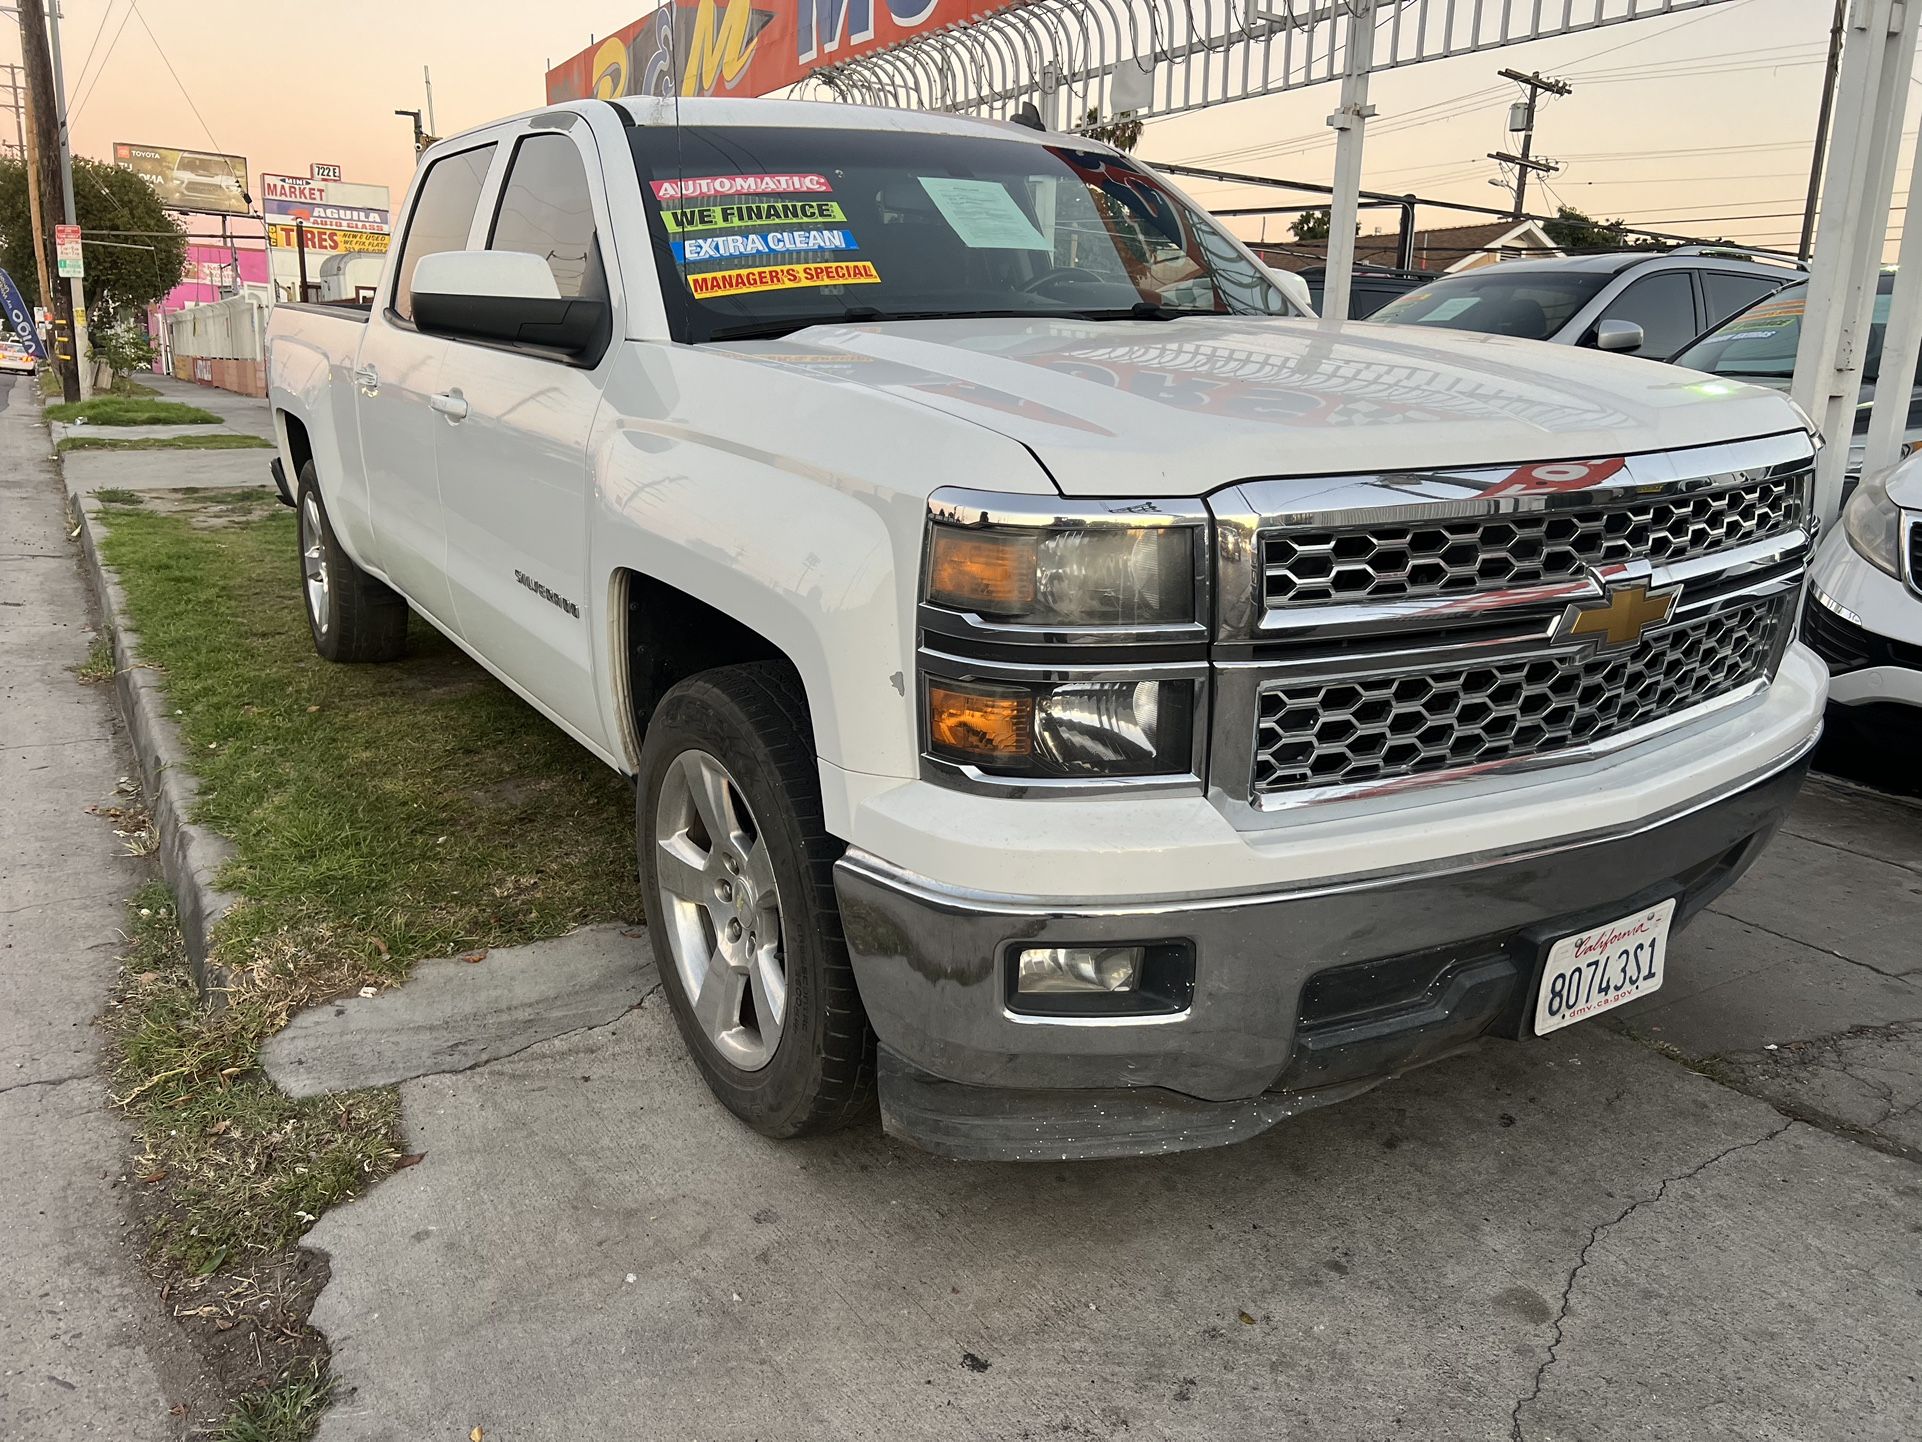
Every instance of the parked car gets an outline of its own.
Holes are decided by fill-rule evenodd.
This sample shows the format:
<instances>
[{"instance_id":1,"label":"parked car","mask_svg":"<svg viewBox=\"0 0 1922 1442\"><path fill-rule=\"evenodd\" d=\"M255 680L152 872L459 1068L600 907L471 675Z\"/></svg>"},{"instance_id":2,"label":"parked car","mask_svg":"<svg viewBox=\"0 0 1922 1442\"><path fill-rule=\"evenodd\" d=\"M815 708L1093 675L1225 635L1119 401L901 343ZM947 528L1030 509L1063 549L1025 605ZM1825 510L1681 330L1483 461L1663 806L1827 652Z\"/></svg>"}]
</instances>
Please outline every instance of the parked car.
<instances>
[{"instance_id":1,"label":"parked car","mask_svg":"<svg viewBox=\"0 0 1922 1442\"><path fill-rule=\"evenodd\" d=\"M1502 262L1441 278L1383 306L1372 315L1376 322L1475 331L1622 352L1659 360L1672 356L1705 330L1802 276L1799 265L1748 260L1742 253L1702 247L1685 247L1665 252L1636 251Z\"/></svg>"},{"instance_id":2,"label":"parked car","mask_svg":"<svg viewBox=\"0 0 1922 1442\"><path fill-rule=\"evenodd\" d=\"M951 1156L1048 1158L1134 1155L1230 1142L1492 1036L1548 1035L1662 986L1673 932L1754 861L1791 802L1819 728L1826 673L1790 633L1807 563L1813 440L1787 399L1760 387L1682 388L1665 369L1490 337L1298 319L1247 248L1154 172L1109 147L961 117L770 100L630 99L562 104L435 143L423 154L372 309L280 304L268 327L276 476L298 516L301 588L319 654L343 662L397 657L415 610L608 765L634 778L641 891L667 1000L714 1095L763 1133L795 1137L858 1117L876 1086L886 1128Z\"/></svg>"},{"instance_id":3,"label":"parked car","mask_svg":"<svg viewBox=\"0 0 1922 1442\"><path fill-rule=\"evenodd\" d=\"M1674 364L1724 377L1767 386L1786 393L1790 390L1807 294L1807 282L1798 282L1729 319L1675 355ZM1895 273L1886 271L1879 280L1864 361L1863 382L1855 415L1843 495L1845 500L1854 488L1862 468L1872 403L1884 378L1879 374ZM1896 379L1896 395L1906 389L1910 399L1901 454L1907 456L1922 440L1922 390L1914 373Z\"/></svg>"},{"instance_id":4,"label":"parked car","mask_svg":"<svg viewBox=\"0 0 1922 1442\"><path fill-rule=\"evenodd\" d=\"M1415 270L1402 270L1357 264L1353 272L1350 290L1349 317L1353 319L1370 318L1391 302L1440 277L1430 272ZM1326 268L1318 266L1298 273L1309 289L1312 305L1317 314L1321 312L1326 283Z\"/></svg>"},{"instance_id":5,"label":"parked car","mask_svg":"<svg viewBox=\"0 0 1922 1442\"><path fill-rule=\"evenodd\" d=\"M36 368L36 358L23 342L0 336L0 372L33 373Z\"/></svg>"},{"instance_id":6,"label":"parked car","mask_svg":"<svg viewBox=\"0 0 1922 1442\"><path fill-rule=\"evenodd\" d=\"M1840 524L1824 538L1811 574L1810 597L1804 611L1803 638L1829 667L1831 715L1870 735L1885 738L1912 756L1922 733L1922 457L1912 456L1890 471L1863 479L1841 511Z\"/></svg>"}]
</instances>

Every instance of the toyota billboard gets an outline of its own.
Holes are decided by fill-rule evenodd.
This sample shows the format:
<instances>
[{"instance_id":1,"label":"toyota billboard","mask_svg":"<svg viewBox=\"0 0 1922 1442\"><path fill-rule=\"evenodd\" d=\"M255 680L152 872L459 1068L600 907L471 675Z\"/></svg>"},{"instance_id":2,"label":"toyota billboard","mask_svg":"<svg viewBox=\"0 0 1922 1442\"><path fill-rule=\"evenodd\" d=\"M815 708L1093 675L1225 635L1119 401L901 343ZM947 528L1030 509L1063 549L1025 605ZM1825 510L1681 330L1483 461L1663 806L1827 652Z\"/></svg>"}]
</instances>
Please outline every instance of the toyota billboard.
<instances>
[{"instance_id":1,"label":"toyota billboard","mask_svg":"<svg viewBox=\"0 0 1922 1442\"><path fill-rule=\"evenodd\" d=\"M154 188L163 207L170 210L241 215L248 214L247 187L248 167L243 156L119 142L114 144L114 163L141 176Z\"/></svg>"}]
</instances>

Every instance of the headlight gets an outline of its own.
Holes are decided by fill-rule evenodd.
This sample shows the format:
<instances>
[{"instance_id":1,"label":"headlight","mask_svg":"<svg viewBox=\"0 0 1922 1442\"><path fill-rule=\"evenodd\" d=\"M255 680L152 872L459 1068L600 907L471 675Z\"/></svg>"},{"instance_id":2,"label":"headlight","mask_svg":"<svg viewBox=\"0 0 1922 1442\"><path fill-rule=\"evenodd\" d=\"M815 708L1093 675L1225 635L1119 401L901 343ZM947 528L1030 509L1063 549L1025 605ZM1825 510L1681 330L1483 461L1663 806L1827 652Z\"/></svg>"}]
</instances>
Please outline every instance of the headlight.
<instances>
[{"instance_id":1,"label":"headlight","mask_svg":"<svg viewBox=\"0 0 1922 1442\"><path fill-rule=\"evenodd\" d=\"M953 680L931 675L925 679L925 716L930 755L1001 777L1046 779L1179 775L1191 772L1196 683L1190 680L1138 680L1019 683Z\"/></svg>"},{"instance_id":2,"label":"headlight","mask_svg":"<svg viewBox=\"0 0 1922 1442\"><path fill-rule=\"evenodd\" d=\"M1893 577L1900 577L1901 509L1889 495L1887 473L1861 480L1842 513L1843 529L1852 548L1868 563Z\"/></svg>"},{"instance_id":3,"label":"headlight","mask_svg":"<svg viewBox=\"0 0 1922 1442\"><path fill-rule=\"evenodd\" d=\"M1191 526L1120 526L1064 529L935 526L931 529L926 600L935 605L980 615L1005 624L1071 627L1149 626L1196 621L1194 532Z\"/></svg>"}]
</instances>

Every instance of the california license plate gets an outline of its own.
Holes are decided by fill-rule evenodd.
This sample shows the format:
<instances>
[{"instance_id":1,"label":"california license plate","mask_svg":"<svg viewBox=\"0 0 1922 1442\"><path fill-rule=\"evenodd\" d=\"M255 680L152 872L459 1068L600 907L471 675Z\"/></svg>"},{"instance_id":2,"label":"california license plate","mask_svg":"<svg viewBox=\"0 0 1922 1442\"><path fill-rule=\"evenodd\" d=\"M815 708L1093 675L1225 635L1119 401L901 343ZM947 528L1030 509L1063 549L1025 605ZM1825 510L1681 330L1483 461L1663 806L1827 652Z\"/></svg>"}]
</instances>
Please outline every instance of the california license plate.
<instances>
[{"instance_id":1,"label":"california license plate","mask_svg":"<svg viewBox=\"0 0 1922 1442\"><path fill-rule=\"evenodd\" d=\"M1676 902L1671 898L1635 915L1563 938L1553 943L1545 965L1535 1010L1534 1031L1540 1036L1595 1016L1659 989L1665 979L1668 939Z\"/></svg>"}]
</instances>

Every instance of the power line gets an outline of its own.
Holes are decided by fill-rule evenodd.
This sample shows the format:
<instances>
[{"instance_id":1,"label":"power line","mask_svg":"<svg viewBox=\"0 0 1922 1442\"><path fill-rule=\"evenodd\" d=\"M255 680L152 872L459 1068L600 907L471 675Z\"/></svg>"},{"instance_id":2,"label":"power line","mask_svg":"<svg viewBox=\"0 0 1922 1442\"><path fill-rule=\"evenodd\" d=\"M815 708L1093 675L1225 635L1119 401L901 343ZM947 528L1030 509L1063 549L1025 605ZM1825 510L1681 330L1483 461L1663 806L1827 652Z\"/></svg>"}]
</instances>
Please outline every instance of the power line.
<instances>
[{"instance_id":1,"label":"power line","mask_svg":"<svg viewBox=\"0 0 1922 1442\"><path fill-rule=\"evenodd\" d=\"M76 76L74 87L76 93L82 89L101 39L112 16L113 9L118 0L110 0L97 28L86 56Z\"/></svg>"},{"instance_id":2,"label":"power line","mask_svg":"<svg viewBox=\"0 0 1922 1442\"><path fill-rule=\"evenodd\" d=\"M129 0L130 11L141 23L156 51L216 152L225 153L208 125L144 16L139 10L138 0Z\"/></svg>"},{"instance_id":3,"label":"power line","mask_svg":"<svg viewBox=\"0 0 1922 1442\"><path fill-rule=\"evenodd\" d=\"M76 118L96 90L117 47L120 38L132 13L131 8L122 14L120 24L100 63L85 91L74 106L70 118Z\"/></svg>"}]
</instances>

